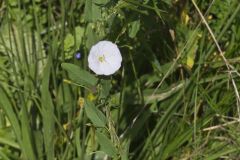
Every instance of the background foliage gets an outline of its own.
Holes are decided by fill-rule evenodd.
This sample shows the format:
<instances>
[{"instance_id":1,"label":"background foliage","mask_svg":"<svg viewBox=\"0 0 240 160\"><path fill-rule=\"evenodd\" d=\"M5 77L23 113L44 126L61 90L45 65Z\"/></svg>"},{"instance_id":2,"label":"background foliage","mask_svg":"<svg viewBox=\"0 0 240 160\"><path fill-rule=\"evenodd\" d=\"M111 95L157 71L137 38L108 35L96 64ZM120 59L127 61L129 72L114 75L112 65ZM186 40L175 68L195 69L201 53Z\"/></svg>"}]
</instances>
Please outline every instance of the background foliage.
<instances>
[{"instance_id":1,"label":"background foliage","mask_svg":"<svg viewBox=\"0 0 240 160\"><path fill-rule=\"evenodd\" d=\"M5 0L0 2L0 159L58 160L89 159L206 159L240 159L239 119L240 115L239 80L240 16L239 18L240 3L236 0L199 0L193 1L177 0L48 0ZM87 59L89 48L100 40L109 40L116 43L120 48L123 58L122 68L115 75L107 77L94 75L88 68ZM81 59L76 59L75 54L81 52Z\"/></svg>"}]
</instances>

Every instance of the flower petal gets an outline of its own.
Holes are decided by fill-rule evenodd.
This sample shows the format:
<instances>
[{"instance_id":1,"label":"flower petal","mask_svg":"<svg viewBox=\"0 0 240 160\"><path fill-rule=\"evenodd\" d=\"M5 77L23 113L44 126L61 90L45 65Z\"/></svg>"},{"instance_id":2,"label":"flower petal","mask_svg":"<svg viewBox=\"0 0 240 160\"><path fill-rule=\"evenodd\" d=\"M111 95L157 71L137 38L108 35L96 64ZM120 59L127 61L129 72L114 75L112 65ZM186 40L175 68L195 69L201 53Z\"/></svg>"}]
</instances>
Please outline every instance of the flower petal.
<instances>
[{"instance_id":1,"label":"flower petal","mask_svg":"<svg viewBox=\"0 0 240 160\"><path fill-rule=\"evenodd\" d=\"M105 62L100 64L100 69L103 75L109 75L113 74L116 70L114 70L105 60Z\"/></svg>"},{"instance_id":2,"label":"flower petal","mask_svg":"<svg viewBox=\"0 0 240 160\"><path fill-rule=\"evenodd\" d=\"M115 70L114 72L118 70L121 66L122 58L120 58L116 56L112 56L110 57L106 57L105 60L111 67L114 71Z\"/></svg>"}]
</instances>

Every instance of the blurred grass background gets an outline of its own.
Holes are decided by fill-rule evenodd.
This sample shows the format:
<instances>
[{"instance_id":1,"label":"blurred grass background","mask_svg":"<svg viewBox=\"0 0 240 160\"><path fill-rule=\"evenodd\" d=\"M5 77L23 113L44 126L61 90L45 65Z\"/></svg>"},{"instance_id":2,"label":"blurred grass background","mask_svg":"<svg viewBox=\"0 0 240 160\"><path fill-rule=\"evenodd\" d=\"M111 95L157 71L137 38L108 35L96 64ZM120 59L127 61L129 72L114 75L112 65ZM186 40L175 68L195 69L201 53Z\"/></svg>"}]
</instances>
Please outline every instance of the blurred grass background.
<instances>
[{"instance_id":1,"label":"blurred grass background","mask_svg":"<svg viewBox=\"0 0 240 160\"><path fill-rule=\"evenodd\" d=\"M71 160L92 159L96 160L109 159L169 160L188 159L240 159L240 131L239 127L240 109L239 84L240 50L240 4L238 0L127 0L2 0L0 4L0 159L10 160ZM123 58L122 68L115 75L107 77L94 75L87 67L87 57L91 46L100 40L109 40L116 43L120 48ZM81 52L81 59L76 59L74 55Z\"/></svg>"}]
</instances>

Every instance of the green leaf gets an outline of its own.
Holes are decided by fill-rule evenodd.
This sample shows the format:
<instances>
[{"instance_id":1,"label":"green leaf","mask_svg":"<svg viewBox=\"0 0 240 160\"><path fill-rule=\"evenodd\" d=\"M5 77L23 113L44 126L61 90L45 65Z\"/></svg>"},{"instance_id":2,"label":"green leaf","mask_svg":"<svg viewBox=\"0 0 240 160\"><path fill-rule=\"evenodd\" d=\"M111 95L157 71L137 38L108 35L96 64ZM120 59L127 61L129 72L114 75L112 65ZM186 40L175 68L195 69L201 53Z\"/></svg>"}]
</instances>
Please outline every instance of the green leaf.
<instances>
[{"instance_id":1,"label":"green leaf","mask_svg":"<svg viewBox=\"0 0 240 160\"><path fill-rule=\"evenodd\" d=\"M140 20L136 20L130 23L129 24L130 28L129 29L129 33L128 33L130 38L132 38L136 37L136 35L138 32L140 28Z\"/></svg>"},{"instance_id":2,"label":"green leaf","mask_svg":"<svg viewBox=\"0 0 240 160\"><path fill-rule=\"evenodd\" d=\"M67 51L71 49L74 45L74 36L73 38L72 34L69 33L69 35L68 33L64 40L64 51Z\"/></svg>"},{"instance_id":3,"label":"green leaf","mask_svg":"<svg viewBox=\"0 0 240 160\"><path fill-rule=\"evenodd\" d=\"M116 157L117 153L117 149L116 148L108 137L101 133L102 132L96 131L96 134L97 140L101 147L101 150L107 154L108 155L112 157Z\"/></svg>"},{"instance_id":4,"label":"green leaf","mask_svg":"<svg viewBox=\"0 0 240 160\"><path fill-rule=\"evenodd\" d=\"M129 140L124 143L126 144L123 144L123 151L121 155L121 159L124 160L128 160L129 158L128 159L129 155L129 150L130 144L130 140Z\"/></svg>"},{"instance_id":5,"label":"green leaf","mask_svg":"<svg viewBox=\"0 0 240 160\"><path fill-rule=\"evenodd\" d=\"M105 35L104 28L99 26L97 26L93 23L89 23L87 26L86 31L86 38L87 36L86 42L86 46L89 50L90 49L92 45L96 44L99 40L103 39L103 38ZM96 31L94 28L96 27L100 27L100 30Z\"/></svg>"},{"instance_id":6,"label":"green leaf","mask_svg":"<svg viewBox=\"0 0 240 160\"><path fill-rule=\"evenodd\" d=\"M78 26L76 27L75 27L76 41L75 43L77 47L81 47L80 46L82 42L82 39L84 35L84 31L85 29L79 26Z\"/></svg>"},{"instance_id":7,"label":"green leaf","mask_svg":"<svg viewBox=\"0 0 240 160\"><path fill-rule=\"evenodd\" d=\"M63 69L67 71L70 78L74 83L76 83L87 86L95 86L97 83L98 79L93 75L86 71L82 69L76 65L68 63L62 63L62 65L61 65Z\"/></svg>"},{"instance_id":8,"label":"green leaf","mask_svg":"<svg viewBox=\"0 0 240 160\"><path fill-rule=\"evenodd\" d=\"M190 49L189 47L189 50L187 54L187 59L186 63L189 68L191 69L193 67L195 58L196 56L196 52L198 48L198 41L195 41L191 47Z\"/></svg>"},{"instance_id":9,"label":"green leaf","mask_svg":"<svg viewBox=\"0 0 240 160\"><path fill-rule=\"evenodd\" d=\"M34 138L36 141L36 148L38 155L38 157L43 157L44 156L43 153L44 153L43 150L44 146L43 148L44 144L43 146L43 136L41 132L42 131L34 131Z\"/></svg>"},{"instance_id":10,"label":"green leaf","mask_svg":"<svg viewBox=\"0 0 240 160\"><path fill-rule=\"evenodd\" d=\"M10 6L17 6L18 2L17 0L9 0L8 2Z\"/></svg>"},{"instance_id":11,"label":"green leaf","mask_svg":"<svg viewBox=\"0 0 240 160\"><path fill-rule=\"evenodd\" d=\"M109 0L94 0L94 3L97 5L105 5L111 1Z\"/></svg>"},{"instance_id":12,"label":"green leaf","mask_svg":"<svg viewBox=\"0 0 240 160\"><path fill-rule=\"evenodd\" d=\"M16 137L12 131L12 128L7 127L5 128L0 128L0 144L2 144L10 146L17 149L20 149L20 147L18 143L16 143Z\"/></svg>"},{"instance_id":13,"label":"green leaf","mask_svg":"<svg viewBox=\"0 0 240 160\"><path fill-rule=\"evenodd\" d=\"M111 81L112 80L102 80L101 83L100 94L99 98L106 98L108 96L112 86Z\"/></svg>"},{"instance_id":14,"label":"green leaf","mask_svg":"<svg viewBox=\"0 0 240 160\"><path fill-rule=\"evenodd\" d=\"M50 58L48 58L48 61L45 68L44 69L43 75L43 79L41 91L41 101L42 109L43 127L43 133L44 145L47 159L54 159L54 138L55 132L54 127L55 123L54 116L54 106L49 90L50 73L52 64Z\"/></svg>"},{"instance_id":15,"label":"green leaf","mask_svg":"<svg viewBox=\"0 0 240 160\"><path fill-rule=\"evenodd\" d=\"M3 109L9 120L11 124L11 128L12 127L15 134L19 142L20 144L21 142L21 136L22 136L20 131L21 131L19 120L16 114L13 109L15 107L12 104L12 103L9 98L4 88L3 89L1 85L0 86L0 97L1 97L0 101L0 105L1 109Z\"/></svg>"},{"instance_id":16,"label":"green leaf","mask_svg":"<svg viewBox=\"0 0 240 160\"><path fill-rule=\"evenodd\" d=\"M93 103L93 102L86 100L84 104L84 108L88 118L90 119L95 126L100 127L105 127L106 121L107 121L105 115L99 110L98 110Z\"/></svg>"},{"instance_id":17,"label":"green leaf","mask_svg":"<svg viewBox=\"0 0 240 160\"><path fill-rule=\"evenodd\" d=\"M94 2L97 0L87 0L85 3L85 7L84 12L85 18L86 20L91 22L100 19L101 15L101 10L100 6L99 6Z\"/></svg>"}]
</instances>

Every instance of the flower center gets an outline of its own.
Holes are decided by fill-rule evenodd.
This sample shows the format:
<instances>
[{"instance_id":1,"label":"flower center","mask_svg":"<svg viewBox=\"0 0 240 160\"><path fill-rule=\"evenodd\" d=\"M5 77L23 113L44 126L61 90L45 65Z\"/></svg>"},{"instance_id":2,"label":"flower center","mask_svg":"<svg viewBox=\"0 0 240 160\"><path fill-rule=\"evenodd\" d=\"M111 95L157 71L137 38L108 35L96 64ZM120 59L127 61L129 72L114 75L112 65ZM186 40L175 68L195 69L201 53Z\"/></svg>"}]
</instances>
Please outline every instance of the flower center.
<instances>
[{"instance_id":1,"label":"flower center","mask_svg":"<svg viewBox=\"0 0 240 160\"><path fill-rule=\"evenodd\" d=\"M98 59L102 64L105 60L105 59L104 55L100 56L99 55Z\"/></svg>"}]
</instances>

